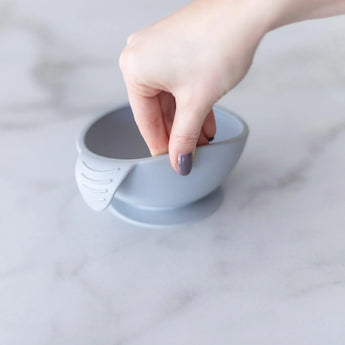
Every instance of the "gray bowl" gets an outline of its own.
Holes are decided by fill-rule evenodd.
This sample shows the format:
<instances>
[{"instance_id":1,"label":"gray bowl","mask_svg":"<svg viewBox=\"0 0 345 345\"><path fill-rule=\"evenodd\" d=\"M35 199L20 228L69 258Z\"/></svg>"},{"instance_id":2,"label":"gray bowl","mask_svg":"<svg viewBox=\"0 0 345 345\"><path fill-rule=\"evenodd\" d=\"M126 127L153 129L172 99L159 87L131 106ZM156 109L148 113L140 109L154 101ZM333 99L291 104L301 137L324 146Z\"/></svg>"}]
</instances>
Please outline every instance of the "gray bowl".
<instances>
[{"instance_id":1,"label":"gray bowl","mask_svg":"<svg viewBox=\"0 0 345 345\"><path fill-rule=\"evenodd\" d=\"M221 201L221 192L220 187L240 157L248 135L248 127L239 117L228 111L218 107L214 107L217 129L217 133L214 140L210 145L197 147L192 172L187 176L181 176L174 171L170 165L168 154L152 157L134 122L132 111L129 106L125 106L100 117L93 121L81 132L77 144L79 154L76 165L76 179L81 194L88 205L94 210L101 211L108 207L118 215L139 224L154 225L173 225L189 222L206 216L214 211L219 205Z\"/></svg>"}]
</instances>

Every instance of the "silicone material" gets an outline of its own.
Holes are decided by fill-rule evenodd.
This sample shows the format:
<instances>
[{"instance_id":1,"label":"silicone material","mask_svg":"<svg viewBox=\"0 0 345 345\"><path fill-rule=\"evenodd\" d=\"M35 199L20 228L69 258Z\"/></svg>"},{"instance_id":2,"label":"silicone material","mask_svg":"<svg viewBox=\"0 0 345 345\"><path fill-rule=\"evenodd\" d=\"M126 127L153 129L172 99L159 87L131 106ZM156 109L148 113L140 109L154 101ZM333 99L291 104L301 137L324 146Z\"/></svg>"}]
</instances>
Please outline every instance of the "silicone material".
<instances>
[{"instance_id":1,"label":"silicone material","mask_svg":"<svg viewBox=\"0 0 345 345\"><path fill-rule=\"evenodd\" d=\"M137 207L133 205L125 203L115 198L113 199L112 203L109 207L110 211L121 218L137 225L141 225L153 227L163 227L181 225L205 218L211 215L220 205L223 199L223 191L221 187L206 196L192 203L177 208L155 209Z\"/></svg>"},{"instance_id":2,"label":"silicone material","mask_svg":"<svg viewBox=\"0 0 345 345\"><path fill-rule=\"evenodd\" d=\"M116 191L125 177L134 167L134 165L127 162L114 162L109 160L105 160L101 162L97 162L97 161L84 155L79 157L78 157L76 165L76 178L79 189L86 203L94 210L99 211L106 209L111 202Z\"/></svg>"},{"instance_id":3,"label":"silicone material","mask_svg":"<svg viewBox=\"0 0 345 345\"><path fill-rule=\"evenodd\" d=\"M93 209L98 211L106 209L110 204L112 209L122 216L135 222L153 225L167 225L184 223L195 220L215 209L210 203L219 205L219 199L215 198L213 192L220 186L235 165L244 147L248 134L248 127L238 116L218 107L214 107L217 129L217 133L211 144L197 148L191 173L187 176L181 176L174 171L170 165L168 154L152 157L136 126L130 107L125 106L100 117L87 126L81 133L77 145L79 155L76 165L76 179L81 194L88 205Z\"/></svg>"}]
</instances>

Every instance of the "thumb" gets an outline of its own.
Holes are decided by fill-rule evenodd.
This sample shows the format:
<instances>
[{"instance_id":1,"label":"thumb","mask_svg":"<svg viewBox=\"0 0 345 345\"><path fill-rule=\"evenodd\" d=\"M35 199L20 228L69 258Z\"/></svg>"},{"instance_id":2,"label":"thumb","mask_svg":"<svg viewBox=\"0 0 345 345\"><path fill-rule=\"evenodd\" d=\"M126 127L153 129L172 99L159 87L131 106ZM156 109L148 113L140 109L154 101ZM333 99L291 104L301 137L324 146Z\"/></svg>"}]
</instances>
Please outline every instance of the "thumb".
<instances>
[{"instance_id":1,"label":"thumb","mask_svg":"<svg viewBox=\"0 0 345 345\"><path fill-rule=\"evenodd\" d=\"M204 122L211 109L205 106L182 106L177 100L176 105L176 110L169 140L169 154L170 162L175 171L184 176L191 173L195 150L202 128Z\"/></svg>"}]
</instances>

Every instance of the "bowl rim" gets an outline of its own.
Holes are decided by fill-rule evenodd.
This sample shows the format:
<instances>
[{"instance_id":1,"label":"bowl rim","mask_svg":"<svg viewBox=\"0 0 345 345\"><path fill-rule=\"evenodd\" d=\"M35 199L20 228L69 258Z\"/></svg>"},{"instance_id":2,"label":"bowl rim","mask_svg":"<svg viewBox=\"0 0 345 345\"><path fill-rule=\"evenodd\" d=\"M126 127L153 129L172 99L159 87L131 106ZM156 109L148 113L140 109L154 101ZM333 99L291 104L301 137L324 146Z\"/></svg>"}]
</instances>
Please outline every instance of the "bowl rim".
<instances>
[{"instance_id":1,"label":"bowl rim","mask_svg":"<svg viewBox=\"0 0 345 345\"><path fill-rule=\"evenodd\" d=\"M113 109L101 115L94 118L85 125L78 136L76 144L79 155L85 155L91 158L111 161L132 163L147 162L154 160L161 160L166 159L169 157L168 153L162 154L157 156L153 156L138 158L130 158L126 159L120 158L113 158L99 155L95 153L88 148L85 143L85 138L86 134L94 124L104 117L108 116L113 113L130 107L129 103L125 103L120 106ZM231 116L237 120L241 124L242 128L239 134L235 136L225 140L219 141L212 143L212 146L216 146L223 145L228 143L235 142L247 137L249 133L249 129L247 124L242 118L232 111L229 110L222 106L215 105L211 108L217 110L221 110L221 116ZM203 146L199 146L196 148L196 152L201 151L207 149L210 145L205 145Z\"/></svg>"}]
</instances>

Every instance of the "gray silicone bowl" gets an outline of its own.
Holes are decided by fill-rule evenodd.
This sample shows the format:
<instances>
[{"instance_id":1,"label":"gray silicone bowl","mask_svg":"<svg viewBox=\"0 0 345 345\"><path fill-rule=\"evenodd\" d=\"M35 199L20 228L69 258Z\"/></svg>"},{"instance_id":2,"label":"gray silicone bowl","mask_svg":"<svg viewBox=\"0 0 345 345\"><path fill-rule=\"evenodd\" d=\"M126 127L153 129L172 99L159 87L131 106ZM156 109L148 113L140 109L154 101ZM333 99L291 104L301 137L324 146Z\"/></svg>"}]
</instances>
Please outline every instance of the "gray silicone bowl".
<instances>
[{"instance_id":1,"label":"gray silicone bowl","mask_svg":"<svg viewBox=\"0 0 345 345\"><path fill-rule=\"evenodd\" d=\"M151 225L172 225L190 222L204 217L213 212L220 205L222 193L220 187L240 157L248 135L248 127L239 117L228 111L218 107L214 107L217 128L217 132L214 140L211 144L197 148L192 171L189 176L180 176L170 166L168 154L152 157L134 122L132 111L128 105L108 113L98 118L91 123L81 132L77 144L79 154L76 165L76 180L81 194L86 202L92 209L100 211L109 207L112 211L130 221L141 224Z\"/></svg>"}]
</instances>

